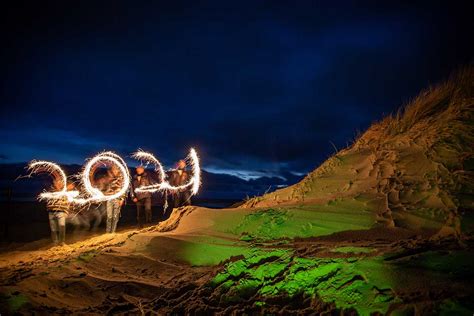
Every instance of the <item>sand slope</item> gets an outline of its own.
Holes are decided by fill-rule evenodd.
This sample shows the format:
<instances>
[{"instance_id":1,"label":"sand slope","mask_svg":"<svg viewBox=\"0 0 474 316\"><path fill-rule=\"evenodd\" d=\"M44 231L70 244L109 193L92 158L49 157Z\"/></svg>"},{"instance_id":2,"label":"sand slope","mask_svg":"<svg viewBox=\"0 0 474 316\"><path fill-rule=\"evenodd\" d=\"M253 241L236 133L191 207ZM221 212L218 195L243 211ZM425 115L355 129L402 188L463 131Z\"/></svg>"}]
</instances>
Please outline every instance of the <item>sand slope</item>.
<instances>
[{"instance_id":1,"label":"sand slope","mask_svg":"<svg viewBox=\"0 0 474 316\"><path fill-rule=\"evenodd\" d=\"M377 216L377 223L391 227L422 228L438 230L442 233L461 234L461 230L472 230L474 202L474 68L470 67L454 76L447 82L423 92L396 115L388 117L371 127L354 142L352 146L337 153L312 172L298 184L247 201L243 206L248 208L295 204L320 204L337 199L368 198L378 201L372 207Z\"/></svg>"}]
</instances>

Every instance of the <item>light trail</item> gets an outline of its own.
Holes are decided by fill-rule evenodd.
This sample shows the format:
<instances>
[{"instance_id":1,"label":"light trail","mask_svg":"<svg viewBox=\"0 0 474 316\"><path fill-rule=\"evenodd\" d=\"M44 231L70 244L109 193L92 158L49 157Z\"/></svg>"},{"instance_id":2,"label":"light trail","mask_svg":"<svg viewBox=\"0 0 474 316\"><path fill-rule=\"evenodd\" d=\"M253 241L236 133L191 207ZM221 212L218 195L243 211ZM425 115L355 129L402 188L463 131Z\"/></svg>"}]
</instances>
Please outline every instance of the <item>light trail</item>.
<instances>
[{"instance_id":1,"label":"light trail","mask_svg":"<svg viewBox=\"0 0 474 316\"><path fill-rule=\"evenodd\" d=\"M139 160L143 163L145 161L146 165L151 164L155 166L154 170L158 173L160 182L164 182L166 179L166 174L162 165L158 159L152 154L139 149L138 151L132 154L132 158Z\"/></svg>"},{"instance_id":2,"label":"light trail","mask_svg":"<svg viewBox=\"0 0 474 316\"><path fill-rule=\"evenodd\" d=\"M84 192L75 191L67 191L67 177L65 173L59 165L55 163L46 161L33 161L27 166L30 171L30 175L44 172L52 175L58 177L62 184L62 189L58 191L52 192L47 191L43 192L39 195L39 200L58 199L66 196L69 202L81 205L93 203L98 203L116 199L125 196L130 186L130 175L125 162L120 156L112 152L108 151L99 154L90 159L86 164L80 178L84 188ZM123 181L119 191L109 195L104 194L101 190L93 186L91 179L93 176L94 166L100 163L107 165L115 165L120 172Z\"/></svg>"},{"instance_id":3,"label":"light trail","mask_svg":"<svg viewBox=\"0 0 474 316\"><path fill-rule=\"evenodd\" d=\"M129 171L125 162L120 156L110 151L99 153L99 154L88 160L80 177L84 190L80 192L76 190L71 191L67 191L67 177L65 173L59 165L55 163L46 161L32 161L28 166L31 175L44 172L60 178L55 180L61 181L62 189L55 192L44 191L39 196L39 200L56 199L66 197L70 203L82 205L92 203L99 203L120 198L126 195L131 184L131 179ZM201 171L199 158L194 148L191 148L188 156L186 159L191 164L192 176L187 183L179 186L173 186L166 180L167 176L162 164L153 154L140 150L133 154L132 157L148 164L153 164L159 176L159 183L141 187L135 189L136 192L154 192L161 191L172 193L190 189L191 195L197 194L201 184ZM119 177L123 179L120 189L112 194L105 194L98 188L94 186L91 180L94 175L96 164L102 164L105 166L114 166L118 169L120 173Z\"/></svg>"},{"instance_id":4,"label":"light trail","mask_svg":"<svg viewBox=\"0 0 474 316\"><path fill-rule=\"evenodd\" d=\"M65 173L61 167L57 164L52 162L46 161L38 161L32 160L29 164L27 168L30 172L29 176L34 175L32 174L46 173L50 174L54 179L56 181L58 181L57 177L59 176L59 182L60 180L63 188L59 191L51 192L47 191L40 193L38 199L41 200L56 199L60 199L67 196L68 201L72 202L79 194L79 192L75 190L71 191L67 191L67 177Z\"/></svg>"},{"instance_id":5,"label":"light trail","mask_svg":"<svg viewBox=\"0 0 474 316\"><path fill-rule=\"evenodd\" d=\"M125 162L120 156L112 152L108 151L99 154L89 160L85 166L82 174L81 181L88 197L84 198L77 198L72 201L78 204L94 203L98 203L123 197L127 192L130 186L130 175ZM106 162L116 166L120 171L123 182L120 190L110 195L106 195L99 189L93 186L91 180L93 167L98 163L102 163L106 166Z\"/></svg>"},{"instance_id":6,"label":"light trail","mask_svg":"<svg viewBox=\"0 0 474 316\"><path fill-rule=\"evenodd\" d=\"M135 189L135 192L151 192L151 193L159 191L171 192L175 192L185 190L189 188L191 189L191 194L194 195L198 193L201 183L201 174L199 158L194 148L191 148L188 158L191 165L192 173L192 177L186 184L178 186L174 186L169 183L166 179L166 174L160 162L153 154L146 152L140 150L131 156L142 161L145 161L154 165L155 165L155 170L160 173L161 182L154 184L140 187Z\"/></svg>"}]
</instances>

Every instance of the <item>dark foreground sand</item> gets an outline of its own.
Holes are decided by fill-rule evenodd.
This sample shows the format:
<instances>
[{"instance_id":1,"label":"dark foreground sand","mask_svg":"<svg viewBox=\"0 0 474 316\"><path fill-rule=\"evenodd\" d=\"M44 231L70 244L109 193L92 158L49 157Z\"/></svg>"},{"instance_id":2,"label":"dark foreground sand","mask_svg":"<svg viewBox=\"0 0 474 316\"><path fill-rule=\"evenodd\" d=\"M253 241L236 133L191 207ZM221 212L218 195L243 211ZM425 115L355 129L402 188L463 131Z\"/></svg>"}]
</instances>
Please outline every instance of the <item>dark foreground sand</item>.
<instances>
[{"instance_id":1,"label":"dark foreground sand","mask_svg":"<svg viewBox=\"0 0 474 316\"><path fill-rule=\"evenodd\" d=\"M349 314L390 313L395 311L417 314L451 312L462 314L472 311L472 298L473 239L467 236L462 243L453 239L432 240L430 232L414 232L402 228L354 230L316 237L272 240L237 238L230 230L226 233L219 229L219 217L226 212L239 213L243 210L214 210L191 207L177 210L167 222L138 231L134 230L96 236L61 247L42 247L36 250L17 250L0 254L1 314L37 312L41 314L64 313L102 314L106 313L199 314L243 314L304 314L341 311ZM272 227L284 230L285 224Z\"/></svg>"}]
</instances>

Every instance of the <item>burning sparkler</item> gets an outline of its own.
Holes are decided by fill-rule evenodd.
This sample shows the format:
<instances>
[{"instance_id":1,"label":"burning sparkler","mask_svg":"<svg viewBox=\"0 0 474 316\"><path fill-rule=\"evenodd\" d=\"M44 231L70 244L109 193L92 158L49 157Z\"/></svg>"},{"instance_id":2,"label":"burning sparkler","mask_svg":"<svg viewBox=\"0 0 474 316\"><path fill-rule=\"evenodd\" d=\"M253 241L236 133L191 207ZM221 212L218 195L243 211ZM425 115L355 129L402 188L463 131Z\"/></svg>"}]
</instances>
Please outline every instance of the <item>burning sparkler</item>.
<instances>
[{"instance_id":1,"label":"burning sparkler","mask_svg":"<svg viewBox=\"0 0 474 316\"><path fill-rule=\"evenodd\" d=\"M102 202L119 198L126 194L130 185L130 175L125 162L120 156L112 152L109 151L98 154L87 162L84 168L81 181L88 196L87 198L74 199L74 203L82 204L96 202ZM97 188L92 185L91 178L93 175L93 167L99 163L106 165L108 163L117 167L121 174L123 181L121 188L116 192L110 195L107 195Z\"/></svg>"},{"instance_id":2,"label":"burning sparkler","mask_svg":"<svg viewBox=\"0 0 474 316\"><path fill-rule=\"evenodd\" d=\"M136 192L158 192L156 191L175 192L185 190L191 187L191 194L194 195L198 192L201 182L201 173L199 161L199 158L194 148L191 148L190 153L188 157L192 168L192 178L186 184L178 186L174 186L169 183L166 179L166 174L164 171L163 167L159 161L153 154L146 152L140 150L132 155L132 157L151 164L155 165L155 170L159 173L161 182L154 184L140 187L135 189Z\"/></svg>"},{"instance_id":3,"label":"burning sparkler","mask_svg":"<svg viewBox=\"0 0 474 316\"><path fill-rule=\"evenodd\" d=\"M108 151L97 155L88 161L84 168L81 179L85 192L73 191L67 191L67 176L60 166L55 163L46 161L33 161L27 166L30 171L30 175L44 172L52 175L58 177L62 185L62 189L55 192L44 192L39 195L39 200L52 199L58 199L66 196L69 202L81 205L92 203L97 203L120 198L126 194L130 186L130 175L125 162L120 156L112 152ZM120 190L112 194L107 195L97 188L93 186L91 179L95 165L100 163L117 167L121 174L123 181Z\"/></svg>"},{"instance_id":4,"label":"burning sparkler","mask_svg":"<svg viewBox=\"0 0 474 316\"><path fill-rule=\"evenodd\" d=\"M67 191L67 177L65 173L59 165L55 163L47 161L36 161L34 160L29 163L28 168L30 172L30 176L34 174L46 173L50 174L56 181L58 181L55 177L59 177L59 182L60 181L62 185L62 189L58 191L52 192L42 192L39 196L39 200L52 199L59 199L65 197L72 203L79 194L79 192L75 190L73 191Z\"/></svg>"},{"instance_id":5,"label":"burning sparkler","mask_svg":"<svg viewBox=\"0 0 474 316\"><path fill-rule=\"evenodd\" d=\"M139 149L138 151L132 154L132 158L134 158L141 161L146 163L146 165L151 164L155 166L154 170L158 173L160 182L164 182L166 179L166 174L162 165L158 159L152 154Z\"/></svg>"},{"instance_id":6,"label":"burning sparkler","mask_svg":"<svg viewBox=\"0 0 474 316\"><path fill-rule=\"evenodd\" d=\"M130 175L125 161L118 155L112 152L108 151L99 154L90 159L85 166L81 176L81 181L84 188L84 192L75 191L67 191L67 176L60 166L55 163L46 161L32 161L29 165L30 175L45 172L58 177L62 185L62 189L55 192L44 192L40 194L39 199L56 199L66 197L69 202L81 205L91 203L99 203L120 198L126 194L130 186ZM192 167L192 176L188 183L178 186L171 185L166 179L166 173L161 163L153 154L139 150L131 156L144 162L153 164L160 179L160 183L145 186L135 189L136 192L155 192L159 191L172 192L176 192L190 189L192 195L197 194L201 183L201 173L199 159L195 149L191 148L188 158ZM96 164L110 165L115 166L119 171L123 180L120 189L112 194L107 195L92 184L91 178L95 170Z\"/></svg>"}]
</instances>

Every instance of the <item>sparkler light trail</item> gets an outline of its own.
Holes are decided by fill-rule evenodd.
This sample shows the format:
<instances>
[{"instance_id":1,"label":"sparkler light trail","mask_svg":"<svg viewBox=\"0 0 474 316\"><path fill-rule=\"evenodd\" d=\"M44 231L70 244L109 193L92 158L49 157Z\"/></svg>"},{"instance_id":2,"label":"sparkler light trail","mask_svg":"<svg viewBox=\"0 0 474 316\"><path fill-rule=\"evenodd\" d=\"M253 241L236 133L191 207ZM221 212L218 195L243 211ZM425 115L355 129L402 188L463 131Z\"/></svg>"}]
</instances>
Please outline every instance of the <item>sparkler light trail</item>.
<instances>
[{"instance_id":1,"label":"sparkler light trail","mask_svg":"<svg viewBox=\"0 0 474 316\"><path fill-rule=\"evenodd\" d=\"M87 162L84 168L81 180L89 197L86 198L74 199L74 203L82 204L96 202L102 202L119 198L126 194L130 186L130 175L125 162L120 156L112 152L109 151L98 154ZM102 163L107 166L106 162L117 167L120 171L123 182L120 190L110 195L106 195L92 184L91 179L93 171L91 172L95 164Z\"/></svg>"},{"instance_id":2,"label":"sparkler light trail","mask_svg":"<svg viewBox=\"0 0 474 316\"><path fill-rule=\"evenodd\" d=\"M59 176L62 185L62 189L60 191L52 192L42 192L39 196L39 200L52 199L59 199L65 196L67 197L68 201L72 202L79 194L79 192L75 190L73 191L67 191L67 177L65 173L59 165L55 163L47 161L38 161L32 160L27 167L30 172L29 176L34 174L45 173L49 174L54 178Z\"/></svg>"},{"instance_id":3,"label":"sparkler light trail","mask_svg":"<svg viewBox=\"0 0 474 316\"><path fill-rule=\"evenodd\" d=\"M98 203L119 198L126 195L131 183L129 171L125 162L120 156L110 151L106 151L99 154L88 160L80 178L84 188L84 192L75 191L67 191L67 176L60 166L55 163L46 161L33 161L27 166L30 171L30 175L45 172L50 174L54 177L58 177L62 184L62 190L54 192L44 192L39 195L39 200L48 199L57 199L66 196L69 202L81 205L91 203ZM159 175L160 183L150 185L141 187L135 189L136 192L155 192L159 191L174 192L185 190L190 188L192 196L198 193L201 182L201 174L199 158L194 148L191 148L190 152L186 160L189 160L192 170L192 176L188 183L178 186L171 185L166 179L166 173L161 163L153 154L140 150L133 154L132 157L155 166L155 170ZM109 195L104 194L101 190L93 185L91 180L97 164L115 166L120 172L123 181L119 190Z\"/></svg>"},{"instance_id":4,"label":"sparkler light trail","mask_svg":"<svg viewBox=\"0 0 474 316\"><path fill-rule=\"evenodd\" d=\"M33 161L27 166L30 171L30 175L44 172L59 177L62 184L62 190L54 192L44 192L39 195L39 200L50 199L57 199L66 196L69 202L81 205L92 203L97 203L120 198L126 194L130 186L130 175L125 162L120 156L112 152L109 151L98 154L87 162L82 173L81 179L85 192L73 191L67 191L67 176L60 166L55 163L46 161ZM110 195L107 195L93 185L91 181L94 166L100 163L107 165L115 165L120 172L123 180L120 190Z\"/></svg>"},{"instance_id":5,"label":"sparkler light trail","mask_svg":"<svg viewBox=\"0 0 474 316\"><path fill-rule=\"evenodd\" d=\"M193 195L197 194L198 191L201 184L201 172L200 167L199 158L194 148L191 148L190 153L187 159L189 158L192 169L192 178L186 184L179 186L172 186L166 179L166 175L162 166L158 159L151 154L140 150L131 156L145 162L155 164L155 169L160 173L161 181L160 183L140 187L135 189L136 192L156 192L158 191L175 192L191 188L191 194Z\"/></svg>"},{"instance_id":6,"label":"sparkler light trail","mask_svg":"<svg viewBox=\"0 0 474 316\"><path fill-rule=\"evenodd\" d=\"M158 159L152 154L139 149L138 151L132 154L132 158L139 160L143 163L145 161L147 165L150 163L155 166L155 171L158 173L160 182L164 182L166 179L166 174L162 165Z\"/></svg>"}]
</instances>

